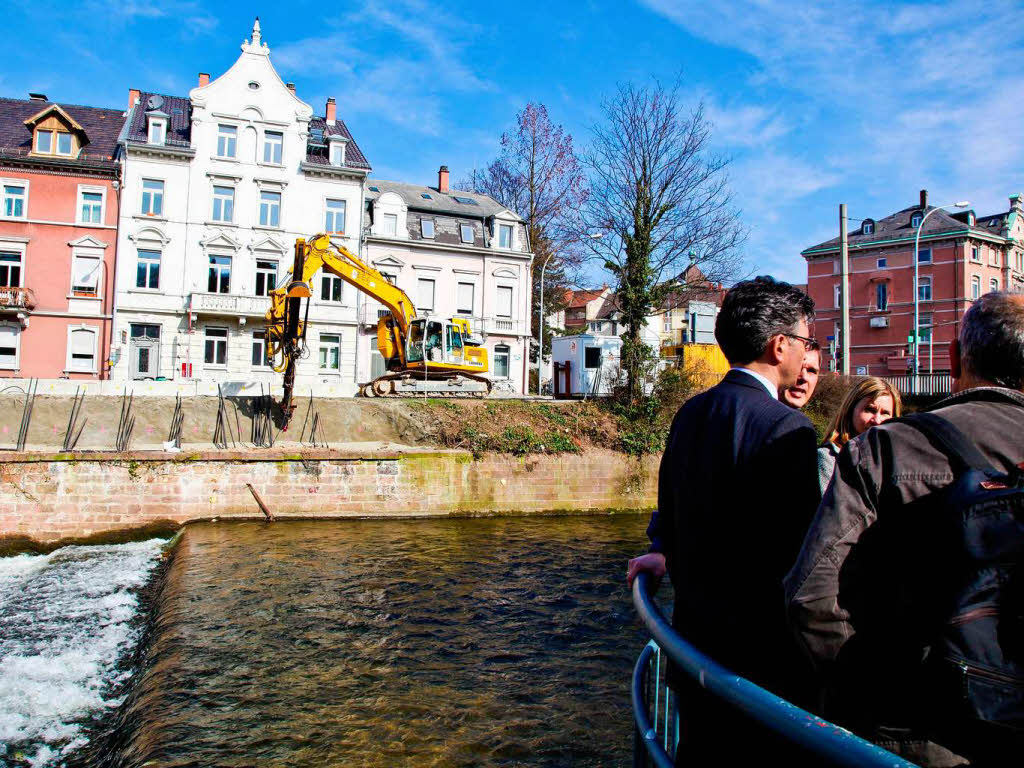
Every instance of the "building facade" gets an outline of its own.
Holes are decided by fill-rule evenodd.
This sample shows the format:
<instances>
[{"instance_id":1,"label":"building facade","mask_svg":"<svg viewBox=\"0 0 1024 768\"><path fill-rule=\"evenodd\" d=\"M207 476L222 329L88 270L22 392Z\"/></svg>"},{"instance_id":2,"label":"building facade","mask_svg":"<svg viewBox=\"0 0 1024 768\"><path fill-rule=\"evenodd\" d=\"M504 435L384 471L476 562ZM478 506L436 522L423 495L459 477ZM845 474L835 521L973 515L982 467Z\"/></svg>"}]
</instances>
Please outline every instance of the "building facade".
<instances>
[{"instance_id":1,"label":"building facade","mask_svg":"<svg viewBox=\"0 0 1024 768\"><path fill-rule=\"evenodd\" d=\"M111 337L120 169L115 157L123 111L52 103L39 93L26 100L0 99L0 377L99 379L108 377L107 354Z\"/></svg>"},{"instance_id":2,"label":"building facade","mask_svg":"<svg viewBox=\"0 0 1024 768\"><path fill-rule=\"evenodd\" d=\"M491 379L497 392L525 393L529 359L532 254L523 219L485 195L450 189L448 168L440 167L437 186L422 186L372 179L367 181L365 256L368 262L411 297L419 314L470 318L472 331L484 339L488 352ZM360 335L359 339L360 381L369 381L384 372L383 359L376 348L376 323L384 308L370 298L359 297Z\"/></svg>"},{"instance_id":3,"label":"building facade","mask_svg":"<svg viewBox=\"0 0 1024 768\"><path fill-rule=\"evenodd\" d=\"M187 97L130 90L128 115L120 138L124 171L120 225L116 323L111 353L115 379L198 379L221 382L279 383L266 358L263 317L269 306L268 292L279 283L292 263L295 239L326 231L339 244L359 254L364 182L370 167L329 98L323 115L317 115L275 71L257 21L234 66L213 81L203 73ZM319 275L314 281L307 336L311 354L297 365L297 384L325 393L350 394L356 391L357 292L330 275Z\"/></svg>"},{"instance_id":4,"label":"building facade","mask_svg":"<svg viewBox=\"0 0 1024 768\"><path fill-rule=\"evenodd\" d=\"M1024 212L1021 195L1010 196L1008 211L979 217L974 211L948 212L930 206L924 189L917 204L879 220L867 219L848 237L850 284L850 373L865 375L895 375L910 372L916 351L910 341L913 337L914 296L917 292L921 330L919 372L949 372L948 343L958 335L960 320L973 301L990 290L1024 291ZM833 371L839 369L841 272L839 240L835 238L802 251L807 262L808 292L816 304L815 334L825 346L825 361ZM919 284L914 285L914 241L918 226L927 212L921 232L918 259Z\"/></svg>"}]
</instances>

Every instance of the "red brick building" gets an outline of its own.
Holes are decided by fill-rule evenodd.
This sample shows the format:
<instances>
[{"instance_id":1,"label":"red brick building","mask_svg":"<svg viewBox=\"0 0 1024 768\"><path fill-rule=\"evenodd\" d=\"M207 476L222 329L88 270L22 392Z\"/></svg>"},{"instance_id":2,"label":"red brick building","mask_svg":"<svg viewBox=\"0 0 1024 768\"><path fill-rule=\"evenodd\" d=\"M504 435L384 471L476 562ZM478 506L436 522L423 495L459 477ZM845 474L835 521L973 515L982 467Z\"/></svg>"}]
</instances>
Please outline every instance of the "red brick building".
<instances>
[{"instance_id":1,"label":"red brick building","mask_svg":"<svg viewBox=\"0 0 1024 768\"><path fill-rule=\"evenodd\" d=\"M110 345L118 209L119 165L115 158L118 136L125 119L122 111L51 103L41 94L26 100L0 98L0 377L27 377L89 379L106 378L106 359Z\"/></svg>"},{"instance_id":2,"label":"red brick building","mask_svg":"<svg viewBox=\"0 0 1024 768\"><path fill-rule=\"evenodd\" d=\"M881 219L866 219L848 234L850 285L851 373L875 375L906 374L913 364L913 352L907 339L912 335L914 311L914 239L920 219L930 210L920 235L918 292L921 333L920 373L949 371L948 342L957 336L960 318L975 298L990 290L1024 291L1024 211L1021 194L1010 196L1008 211L978 217L973 210L956 211L936 210L928 204L927 191L922 191L918 203ZM818 307L814 334L826 345L824 364L840 368L839 345L840 250L838 237L800 252L807 262L808 292ZM834 357L825 341L831 335L837 342Z\"/></svg>"}]
</instances>

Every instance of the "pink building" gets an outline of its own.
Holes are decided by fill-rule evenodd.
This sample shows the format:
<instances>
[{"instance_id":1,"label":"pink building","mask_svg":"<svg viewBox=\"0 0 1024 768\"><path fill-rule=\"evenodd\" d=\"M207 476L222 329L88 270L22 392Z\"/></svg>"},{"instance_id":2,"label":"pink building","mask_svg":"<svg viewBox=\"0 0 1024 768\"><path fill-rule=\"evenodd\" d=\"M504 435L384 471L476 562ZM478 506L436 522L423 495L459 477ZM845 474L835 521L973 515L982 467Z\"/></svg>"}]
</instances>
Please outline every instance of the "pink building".
<instances>
[{"instance_id":1,"label":"pink building","mask_svg":"<svg viewBox=\"0 0 1024 768\"><path fill-rule=\"evenodd\" d=\"M922 190L918 203L881 219L864 219L860 226L849 230L851 373L873 375L907 374L914 361L909 339L913 334L914 300L914 243L917 227L925 213L932 211L923 222L918 257L918 286L921 346L919 372L949 372L948 342L957 336L961 318L974 299L991 290L1024 291L1024 210L1020 194L1010 197L1007 211L980 217L972 210L937 210L928 204L927 192ZM839 369L840 259L838 237L802 251L808 267L808 292L817 305L815 334L826 347L825 364ZM826 339L831 335L837 343L834 355L828 348Z\"/></svg>"},{"instance_id":2,"label":"pink building","mask_svg":"<svg viewBox=\"0 0 1024 768\"><path fill-rule=\"evenodd\" d=\"M57 104L36 93L27 100L0 98L0 377L98 379L107 377L111 327L118 208L119 164L115 160L118 136L124 121L123 111Z\"/></svg>"}]
</instances>

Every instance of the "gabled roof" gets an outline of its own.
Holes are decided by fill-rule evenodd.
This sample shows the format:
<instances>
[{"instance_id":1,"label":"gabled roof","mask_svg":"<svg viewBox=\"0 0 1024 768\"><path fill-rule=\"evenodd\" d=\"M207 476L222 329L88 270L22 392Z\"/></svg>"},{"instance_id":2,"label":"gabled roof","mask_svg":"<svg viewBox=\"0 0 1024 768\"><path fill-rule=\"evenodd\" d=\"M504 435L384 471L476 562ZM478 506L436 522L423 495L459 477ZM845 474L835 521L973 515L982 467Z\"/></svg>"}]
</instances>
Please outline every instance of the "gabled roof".
<instances>
[{"instance_id":1,"label":"gabled roof","mask_svg":"<svg viewBox=\"0 0 1024 768\"><path fill-rule=\"evenodd\" d=\"M608 286L606 285L598 289L587 289L571 291L571 297L566 308L581 308L586 306L590 302L602 298L608 290Z\"/></svg>"},{"instance_id":2,"label":"gabled roof","mask_svg":"<svg viewBox=\"0 0 1024 768\"><path fill-rule=\"evenodd\" d=\"M76 164L101 165L115 167L113 159L117 146L117 138L124 122L124 112L120 110L28 100L0 98L0 158L29 158L32 146L32 121L57 108L84 133L87 140L77 158L66 158L43 156L39 160Z\"/></svg>"},{"instance_id":3,"label":"gabled roof","mask_svg":"<svg viewBox=\"0 0 1024 768\"><path fill-rule=\"evenodd\" d=\"M52 113L56 113L75 130L84 132L84 128L62 108L57 104L50 104L34 115L24 121L24 125L31 127L42 120L43 118Z\"/></svg>"},{"instance_id":4,"label":"gabled roof","mask_svg":"<svg viewBox=\"0 0 1024 768\"><path fill-rule=\"evenodd\" d=\"M508 210L492 198L478 193L451 189L446 193L441 193L437 187L415 185L401 182L367 179L367 199L375 200L385 193L390 192L401 197L409 209L444 214L477 218L497 215ZM469 203L462 202L456 198L473 201ZM509 212L514 218L519 219L514 213Z\"/></svg>"}]
</instances>

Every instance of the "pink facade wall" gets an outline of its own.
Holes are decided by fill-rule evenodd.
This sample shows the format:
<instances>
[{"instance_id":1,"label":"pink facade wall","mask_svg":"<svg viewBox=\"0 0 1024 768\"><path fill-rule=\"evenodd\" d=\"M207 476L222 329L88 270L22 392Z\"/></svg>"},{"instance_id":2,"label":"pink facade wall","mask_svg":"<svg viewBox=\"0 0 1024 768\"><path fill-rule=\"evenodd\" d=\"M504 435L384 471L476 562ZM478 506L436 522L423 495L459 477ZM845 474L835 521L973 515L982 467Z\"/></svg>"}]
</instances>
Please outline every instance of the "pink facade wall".
<instances>
[{"instance_id":1,"label":"pink facade wall","mask_svg":"<svg viewBox=\"0 0 1024 768\"><path fill-rule=\"evenodd\" d=\"M65 175L0 167L0 175L6 179L23 179L29 181L26 217L20 220L0 219L0 241L6 237L14 241L27 238L20 284L34 293L35 306L27 311L27 325L21 332L18 370L0 369L0 377L23 377L87 379L107 378L107 359L110 343L118 206L118 197L111 178L86 175ZM97 299L72 296L72 243L87 237L107 246L100 249L103 264ZM98 329L94 373L67 371L68 327L82 325ZM104 197L102 225L78 224L79 185L102 189ZM0 308L0 322L14 322L16 314L9 308Z\"/></svg>"}]
</instances>

